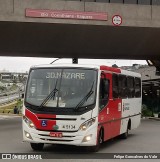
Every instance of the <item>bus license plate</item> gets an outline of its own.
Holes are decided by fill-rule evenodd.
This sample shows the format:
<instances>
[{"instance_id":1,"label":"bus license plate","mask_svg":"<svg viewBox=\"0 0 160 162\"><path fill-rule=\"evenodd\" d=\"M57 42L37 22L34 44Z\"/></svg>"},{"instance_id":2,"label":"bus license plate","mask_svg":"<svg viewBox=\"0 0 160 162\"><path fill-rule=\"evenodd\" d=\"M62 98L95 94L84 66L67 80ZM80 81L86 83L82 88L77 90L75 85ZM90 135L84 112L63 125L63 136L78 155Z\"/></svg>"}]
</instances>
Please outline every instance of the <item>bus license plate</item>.
<instances>
[{"instance_id":1,"label":"bus license plate","mask_svg":"<svg viewBox=\"0 0 160 162\"><path fill-rule=\"evenodd\" d=\"M60 132L50 132L50 136L53 137L63 138L62 137L62 133Z\"/></svg>"}]
</instances>

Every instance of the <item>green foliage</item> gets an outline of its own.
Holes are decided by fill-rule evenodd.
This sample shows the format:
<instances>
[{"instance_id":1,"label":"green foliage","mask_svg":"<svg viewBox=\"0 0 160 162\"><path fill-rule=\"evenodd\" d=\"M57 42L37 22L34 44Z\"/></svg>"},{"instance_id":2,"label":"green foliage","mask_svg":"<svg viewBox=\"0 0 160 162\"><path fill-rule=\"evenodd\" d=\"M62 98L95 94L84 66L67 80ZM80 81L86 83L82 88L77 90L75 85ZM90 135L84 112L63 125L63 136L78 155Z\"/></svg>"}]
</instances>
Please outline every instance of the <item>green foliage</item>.
<instances>
[{"instance_id":1,"label":"green foliage","mask_svg":"<svg viewBox=\"0 0 160 162\"><path fill-rule=\"evenodd\" d=\"M13 109L0 109L0 113L3 113L8 114L6 113L10 114L13 114Z\"/></svg>"},{"instance_id":2,"label":"green foliage","mask_svg":"<svg viewBox=\"0 0 160 162\"><path fill-rule=\"evenodd\" d=\"M18 86L15 84L13 84L10 88L11 92L12 91L16 90Z\"/></svg>"},{"instance_id":3,"label":"green foliage","mask_svg":"<svg viewBox=\"0 0 160 162\"><path fill-rule=\"evenodd\" d=\"M148 109L146 105L142 105L142 117L151 117L152 115L152 111L149 109Z\"/></svg>"},{"instance_id":4,"label":"green foliage","mask_svg":"<svg viewBox=\"0 0 160 162\"><path fill-rule=\"evenodd\" d=\"M0 90L3 91L7 90L6 89L6 87L0 86Z\"/></svg>"},{"instance_id":5,"label":"green foliage","mask_svg":"<svg viewBox=\"0 0 160 162\"><path fill-rule=\"evenodd\" d=\"M21 114L23 103L24 102L20 99L18 100L17 101L17 102L12 103L14 104L5 105L0 107L0 113L11 114L15 113L13 112L15 111L13 111L15 106L17 106L19 113L20 114Z\"/></svg>"},{"instance_id":6,"label":"green foliage","mask_svg":"<svg viewBox=\"0 0 160 162\"><path fill-rule=\"evenodd\" d=\"M18 101L17 99L17 107L19 111L20 113L23 105L23 102L20 98Z\"/></svg>"},{"instance_id":7,"label":"green foliage","mask_svg":"<svg viewBox=\"0 0 160 162\"><path fill-rule=\"evenodd\" d=\"M15 80L14 78L13 83L16 84L17 82L16 78Z\"/></svg>"},{"instance_id":8,"label":"green foliage","mask_svg":"<svg viewBox=\"0 0 160 162\"><path fill-rule=\"evenodd\" d=\"M14 104L5 105L0 107L0 113L13 113L13 110L16 105L16 103L12 103Z\"/></svg>"}]
</instances>

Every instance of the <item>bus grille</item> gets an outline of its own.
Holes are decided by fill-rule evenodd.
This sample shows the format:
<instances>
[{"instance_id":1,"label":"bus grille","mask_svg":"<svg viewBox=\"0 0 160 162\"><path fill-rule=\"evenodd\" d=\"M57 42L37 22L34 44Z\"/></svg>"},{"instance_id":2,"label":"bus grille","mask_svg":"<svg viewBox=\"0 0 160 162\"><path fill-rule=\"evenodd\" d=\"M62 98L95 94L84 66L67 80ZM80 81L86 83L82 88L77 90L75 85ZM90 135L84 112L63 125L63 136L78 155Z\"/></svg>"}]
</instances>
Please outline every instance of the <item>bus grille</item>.
<instances>
[{"instance_id":1,"label":"bus grille","mask_svg":"<svg viewBox=\"0 0 160 162\"><path fill-rule=\"evenodd\" d=\"M74 140L66 140L56 139L52 139L40 138L41 140L48 141L57 141L66 142L70 142Z\"/></svg>"}]
</instances>

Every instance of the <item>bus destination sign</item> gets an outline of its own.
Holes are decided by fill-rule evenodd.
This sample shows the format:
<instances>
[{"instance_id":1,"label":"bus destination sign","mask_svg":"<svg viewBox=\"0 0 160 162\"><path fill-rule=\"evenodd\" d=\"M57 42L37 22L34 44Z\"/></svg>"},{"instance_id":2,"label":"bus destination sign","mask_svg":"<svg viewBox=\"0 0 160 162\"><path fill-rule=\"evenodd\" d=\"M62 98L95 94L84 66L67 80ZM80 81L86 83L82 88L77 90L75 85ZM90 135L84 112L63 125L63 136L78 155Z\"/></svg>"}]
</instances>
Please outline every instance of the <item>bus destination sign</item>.
<instances>
[{"instance_id":1,"label":"bus destination sign","mask_svg":"<svg viewBox=\"0 0 160 162\"><path fill-rule=\"evenodd\" d=\"M73 11L57 10L46 10L30 9L26 9L25 16L26 14L26 17L44 18L48 18L61 19L73 19L90 20L94 20L107 21L108 19L108 14L105 12L87 12Z\"/></svg>"}]
</instances>

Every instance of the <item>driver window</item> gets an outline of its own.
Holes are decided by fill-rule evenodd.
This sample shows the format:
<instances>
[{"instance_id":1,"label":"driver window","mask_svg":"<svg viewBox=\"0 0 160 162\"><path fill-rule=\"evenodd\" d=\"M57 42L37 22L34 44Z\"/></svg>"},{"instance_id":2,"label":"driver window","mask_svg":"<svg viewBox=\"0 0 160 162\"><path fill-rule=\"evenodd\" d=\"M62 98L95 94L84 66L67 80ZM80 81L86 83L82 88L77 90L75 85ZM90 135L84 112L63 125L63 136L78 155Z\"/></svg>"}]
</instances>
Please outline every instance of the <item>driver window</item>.
<instances>
[{"instance_id":1,"label":"driver window","mask_svg":"<svg viewBox=\"0 0 160 162\"><path fill-rule=\"evenodd\" d=\"M100 79L100 89L99 94L100 92L99 97L99 109L100 111L107 105L109 97L109 80L104 77Z\"/></svg>"}]
</instances>

